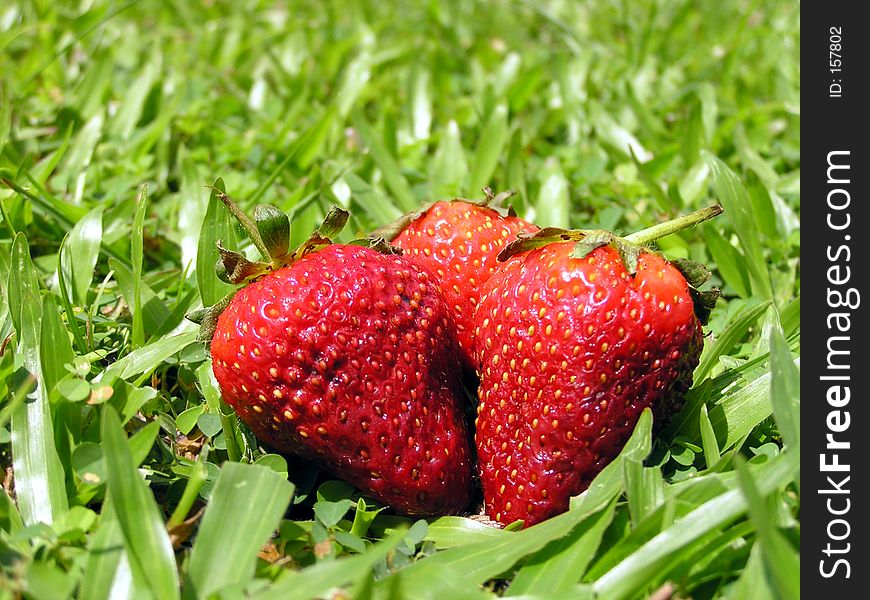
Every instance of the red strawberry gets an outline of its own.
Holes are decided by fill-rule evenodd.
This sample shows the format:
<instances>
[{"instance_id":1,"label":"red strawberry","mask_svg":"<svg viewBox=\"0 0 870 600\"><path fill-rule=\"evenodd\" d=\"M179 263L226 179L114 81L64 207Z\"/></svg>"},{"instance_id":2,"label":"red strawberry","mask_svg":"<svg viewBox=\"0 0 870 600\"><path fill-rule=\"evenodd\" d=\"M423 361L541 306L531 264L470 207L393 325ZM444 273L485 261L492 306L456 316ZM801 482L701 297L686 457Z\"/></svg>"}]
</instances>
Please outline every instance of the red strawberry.
<instances>
[{"instance_id":1,"label":"red strawberry","mask_svg":"<svg viewBox=\"0 0 870 600\"><path fill-rule=\"evenodd\" d=\"M355 245L325 245L328 240L314 237L302 256L241 289L218 317L211 344L214 373L225 399L258 437L281 451L305 457L403 513L428 515L458 512L469 502L471 487L471 454L463 417L457 346L452 331L451 316L426 270L402 257Z\"/></svg>"},{"instance_id":2,"label":"red strawberry","mask_svg":"<svg viewBox=\"0 0 870 600\"><path fill-rule=\"evenodd\" d=\"M702 348L701 322L693 309L697 295L682 273L665 259L599 231L586 236L579 232L549 232L519 241L499 258L516 251L485 284L476 315L476 333L481 370L476 441L486 509L491 518L505 524L521 518L527 527L567 509L570 497L583 491L595 476L622 449L643 409L650 406L660 414L679 401L692 382L692 375ZM624 261L636 264L636 275L628 270ZM578 241L559 241L545 245L550 240L584 239Z\"/></svg>"},{"instance_id":3,"label":"red strawberry","mask_svg":"<svg viewBox=\"0 0 870 600\"><path fill-rule=\"evenodd\" d=\"M518 233L538 231L537 227L508 212L504 214L489 206L458 200L437 202L411 221L391 242L404 249L407 256L426 267L437 276L442 294L453 314L459 343L466 369L473 372L477 366L473 360L473 314L479 299L481 286L489 279L497 264L496 257L499 251L516 238Z\"/></svg>"}]
</instances>

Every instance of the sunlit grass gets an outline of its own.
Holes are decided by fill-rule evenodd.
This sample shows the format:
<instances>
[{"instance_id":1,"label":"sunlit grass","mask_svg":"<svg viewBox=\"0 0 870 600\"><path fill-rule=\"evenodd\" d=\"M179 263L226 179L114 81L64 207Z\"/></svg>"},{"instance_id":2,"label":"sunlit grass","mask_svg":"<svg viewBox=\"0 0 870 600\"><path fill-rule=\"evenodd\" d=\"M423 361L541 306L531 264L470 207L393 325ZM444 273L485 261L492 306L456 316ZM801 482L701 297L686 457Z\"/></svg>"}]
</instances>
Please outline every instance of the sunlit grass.
<instances>
[{"instance_id":1,"label":"sunlit grass","mask_svg":"<svg viewBox=\"0 0 870 600\"><path fill-rule=\"evenodd\" d=\"M640 598L665 585L694 598L787 597L797 576L799 537L795 413L799 400L792 360L800 354L800 168L799 5L788 2L465 2L184 2L82 3L21 0L0 6L0 340L0 462L8 470L0 504L0 598L26 590L30 597L104 598L112 588L164 598L177 593L313 598L339 586L353 597L467 597L503 595ZM353 213L342 240L370 231L427 201L456 196L482 198L481 187L515 191L514 208L542 226L601 227L626 233L718 201L727 209L722 218L659 242L666 256L706 262L724 295L712 315L701 365L683 410L660 432L640 427L625 453L565 515L520 533L496 530L466 517L413 522L360 499L357 491L304 464L265 452L222 402L189 312L215 302L230 289L212 274L216 238L232 245L243 239L212 198L217 179L245 209L265 201L290 212L294 244L304 240L334 203Z\"/></svg>"}]
</instances>

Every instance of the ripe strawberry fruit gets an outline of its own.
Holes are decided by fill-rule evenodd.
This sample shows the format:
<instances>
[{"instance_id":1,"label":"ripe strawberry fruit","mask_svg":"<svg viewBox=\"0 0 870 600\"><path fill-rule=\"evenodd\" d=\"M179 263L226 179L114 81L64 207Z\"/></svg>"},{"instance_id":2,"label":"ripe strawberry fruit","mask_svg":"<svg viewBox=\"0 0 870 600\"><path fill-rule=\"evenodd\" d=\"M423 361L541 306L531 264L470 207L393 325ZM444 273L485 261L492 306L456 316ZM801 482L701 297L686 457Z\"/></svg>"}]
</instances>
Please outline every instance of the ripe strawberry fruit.
<instances>
[{"instance_id":1,"label":"ripe strawberry fruit","mask_svg":"<svg viewBox=\"0 0 870 600\"><path fill-rule=\"evenodd\" d=\"M471 491L470 447L463 418L457 347L448 310L426 270L400 256L357 245L332 244L322 236L315 236L298 252L277 262L289 264L261 276L238 292L216 319L211 346L214 372L224 399L260 439L282 452L301 455L403 513L427 515L454 513L466 507Z\"/></svg>"},{"instance_id":2,"label":"ripe strawberry fruit","mask_svg":"<svg viewBox=\"0 0 870 600\"><path fill-rule=\"evenodd\" d=\"M477 366L473 359L473 315L480 296L480 289L493 273L497 265L496 257L499 251L516 238L518 233L538 231L537 227L516 216L512 211L494 208L486 203L495 199L487 190L488 199L482 204L460 199L436 202L421 213L412 215L392 230L392 243L404 250L407 256L430 270L437 278L443 296L454 317L458 339L466 370L474 372Z\"/></svg>"},{"instance_id":3,"label":"ripe strawberry fruit","mask_svg":"<svg viewBox=\"0 0 870 600\"><path fill-rule=\"evenodd\" d=\"M519 240L499 257L508 259L484 285L476 314L476 333L481 370L476 442L486 509L490 517L503 524L522 519L527 527L567 509L570 497L583 491L595 476L622 449L643 409L649 406L661 416L678 403L690 386L702 347L701 323L694 307L701 311L716 294L697 292L679 269L658 255L604 232L573 232L545 230L535 237ZM693 223L722 212L718 206L695 214L688 222ZM650 241L642 232L634 240ZM657 237L673 230L654 232Z\"/></svg>"}]
</instances>

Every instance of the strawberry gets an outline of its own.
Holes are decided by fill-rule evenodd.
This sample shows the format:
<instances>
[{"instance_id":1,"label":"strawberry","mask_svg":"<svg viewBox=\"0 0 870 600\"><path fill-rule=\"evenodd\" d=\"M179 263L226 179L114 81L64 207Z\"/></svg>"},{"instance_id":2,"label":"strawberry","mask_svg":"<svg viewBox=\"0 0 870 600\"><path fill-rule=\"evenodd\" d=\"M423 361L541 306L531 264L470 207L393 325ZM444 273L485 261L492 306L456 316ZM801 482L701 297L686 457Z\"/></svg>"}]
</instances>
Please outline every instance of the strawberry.
<instances>
[{"instance_id":1,"label":"strawberry","mask_svg":"<svg viewBox=\"0 0 870 600\"><path fill-rule=\"evenodd\" d=\"M297 252L258 269L248 265L243 271L254 274L255 281L240 289L215 320L210 348L215 376L224 399L259 438L279 451L304 457L404 514L427 515L454 513L466 507L471 493L471 454L462 412L457 347L449 312L426 270L401 256L358 245L333 244L323 235L315 235ZM223 259L228 271L245 280L234 261Z\"/></svg>"},{"instance_id":2,"label":"strawberry","mask_svg":"<svg viewBox=\"0 0 870 600\"><path fill-rule=\"evenodd\" d=\"M496 257L499 251L516 238L519 232L537 232L537 227L516 216L512 211L498 210L486 204L495 200L487 189L488 199L482 204L460 199L436 202L421 213L411 215L392 229L392 243L404 250L407 256L430 270L437 277L443 297L452 311L464 364L467 371L474 372L477 366L473 359L473 315L480 296L480 289L493 273L497 264Z\"/></svg>"},{"instance_id":3,"label":"strawberry","mask_svg":"<svg viewBox=\"0 0 870 600\"><path fill-rule=\"evenodd\" d=\"M696 292L700 281L691 275L691 283L671 262L637 245L670 232L722 212L717 206L680 220L622 239L605 232L542 230L538 235L519 239L498 256L506 261L484 285L475 318L481 374L476 437L480 473L488 515L504 525L521 518L527 527L567 509L570 497L584 491L596 474L622 449L643 409L650 406L660 416L672 410L690 386L702 347L701 313L715 300L716 292Z\"/></svg>"}]
</instances>

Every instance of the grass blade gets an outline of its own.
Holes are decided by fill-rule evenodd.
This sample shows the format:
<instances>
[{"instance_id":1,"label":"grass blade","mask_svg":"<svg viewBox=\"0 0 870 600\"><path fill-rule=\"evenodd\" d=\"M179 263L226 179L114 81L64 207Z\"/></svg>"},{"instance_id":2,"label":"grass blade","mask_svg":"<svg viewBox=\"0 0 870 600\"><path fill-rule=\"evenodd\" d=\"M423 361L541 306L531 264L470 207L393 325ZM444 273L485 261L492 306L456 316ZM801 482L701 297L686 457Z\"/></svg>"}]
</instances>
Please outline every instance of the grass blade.
<instances>
[{"instance_id":1,"label":"grass blade","mask_svg":"<svg viewBox=\"0 0 870 600\"><path fill-rule=\"evenodd\" d=\"M523 153L523 133L521 129L517 128L510 140L506 162L505 173L507 189L516 192L517 196L511 199L515 209L520 216L524 216L529 202L526 177L526 168L525 164L526 158Z\"/></svg>"},{"instance_id":2,"label":"grass blade","mask_svg":"<svg viewBox=\"0 0 870 600\"><path fill-rule=\"evenodd\" d=\"M25 199L30 201L35 209L58 222L61 226L70 228L87 212L83 207L57 201L56 199L43 195L37 183L33 184L38 193L34 193L18 184L11 173L5 169L0 169L0 181ZM26 169L22 171L27 175Z\"/></svg>"},{"instance_id":3,"label":"grass blade","mask_svg":"<svg viewBox=\"0 0 870 600\"><path fill-rule=\"evenodd\" d=\"M125 546L131 561L136 563L139 571L148 575L148 585L156 598L179 598L179 583L174 554L160 511L150 491L137 470L118 415L111 406L106 405L102 411L101 433L108 477L108 488L115 513L120 524Z\"/></svg>"},{"instance_id":4,"label":"grass blade","mask_svg":"<svg viewBox=\"0 0 870 600\"><path fill-rule=\"evenodd\" d=\"M740 241L747 259L747 265L754 290L765 298L772 299L773 293L770 278L761 244L762 237L755 219L752 202L745 188L735 173L719 158L707 152L701 153L710 168L715 191Z\"/></svg>"},{"instance_id":5,"label":"grass blade","mask_svg":"<svg viewBox=\"0 0 870 600\"><path fill-rule=\"evenodd\" d=\"M99 255L103 231L102 227L103 207L96 207L77 222L70 233L62 252L62 263L64 270L65 279L70 288L72 295L71 301L78 306L87 306L87 294L91 284Z\"/></svg>"},{"instance_id":6,"label":"grass blade","mask_svg":"<svg viewBox=\"0 0 870 600\"><path fill-rule=\"evenodd\" d=\"M652 155L633 134L620 124L598 104L592 106L592 118L598 135L602 141L627 156L635 155L642 163L651 159Z\"/></svg>"},{"instance_id":7,"label":"grass blade","mask_svg":"<svg viewBox=\"0 0 870 600\"><path fill-rule=\"evenodd\" d=\"M46 389L50 392L58 382L68 374L67 367L71 365L75 357L68 333L61 320L56 302L53 295L48 294L43 297L42 308L42 317L40 330L40 361Z\"/></svg>"},{"instance_id":8,"label":"grass blade","mask_svg":"<svg viewBox=\"0 0 870 600\"><path fill-rule=\"evenodd\" d=\"M771 589L765 575L761 547L757 542L750 552L749 559L736 583L730 588L729 593L726 597L727 600L768 600L776 597Z\"/></svg>"},{"instance_id":9,"label":"grass blade","mask_svg":"<svg viewBox=\"0 0 870 600\"><path fill-rule=\"evenodd\" d=\"M11 132L12 110L13 103L11 98L5 97L7 95L0 91L0 153L1 155L8 141L10 130Z\"/></svg>"},{"instance_id":10,"label":"grass blade","mask_svg":"<svg viewBox=\"0 0 870 600\"><path fill-rule=\"evenodd\" d=\"M775 517L768 508L759 485L742 461L737 461L737 476L750 519L755 527L761 547L763 563L776 597L785 600L800 597L800 569L798 553L775 527Z\"/></svg>"},{"instance_id":11,"label":"grass blade","mask_svg":"<svg viewBox=\"0 0 870 600\"><path fill-rule=\"evenodd\" d=\"M546 162L539 175L540 189L535 207L537 212L536 223L543 227L557 227L570 228L569 215L570 200L568 188L568 183L557 159L550 157Z\"/></svg>"},{"instance_id":12,"label":"grass blade","mask_svg":"<svg viewBox=\"0 0 870 600\"><path fill-rule=\"evenodd\" d=\"M766 372L741 387L731 387L723 394L710 400L705 396L700 399L707 401L708 415L717 440L721 440L720 451L725 452L741 441L759 424L772 415L771 392L771 372ZM698 412L701 406L696 402L689 402L662 434L663 438L672 440L679 435L697 443L701 440ZM736 378L730 375L725 381L732 381Z\"/></svg>"},{"instance_id":13,"label":"grass blade","mask_svg":"<svg viewBox=\"0 0 870 600\"><path fill-rule=\"evenodd\" d=\"M468 193L476 196L478 191L490 183L507 140L509 128L508 123L508 110L506 105L498 104L494 108L486 122L480 136L476 150L470 181Z\"/></svg>"},{"instance_id":14,"label":"grass blade","mask_svg":"<svg viewBox=\"0 0 870 600\"><path fill-rule=\"evenodd\" d=\"M219 386L214 376L211 361L206 361L196 371L201 390L210 412L219 416L226 441L228 460L235 462L241 461L241 450L239 440L239 419L231 407L223 401Z\"/></svg>"},{"instance_id":15,"label":"grass blade","mask_svg":"<svg viewBox=\"0 0 870 600\"><path fill-rule=\"evenodd\" d=\"M700 382L709 376L721 357L729 351L747 334L749 330L765 312L771 302L763 302L756 305L745 308L735 317L731 321L721 333L716 336L712 344L706 344L702 352L699 364L694 373L694 380Z\"/></svg>"},{"instance_id":16,"label":"grass blade","mask_svg":"<svg viewBox=\"0 0 870 600\"><path fill-rule=\"evenodd\" d=\"M216 244L220 240L224 247L231 250L237 250L237 242L235 228L235 221L225 204L218 199L219 194L226 192L223 180L219 177L213 184L199 234L197 250L196 278L203 307L213 306L231 291L233 286L220 280L215 272L215 266L220 257Z\"/></svg>"},{"instance_id":17,"label":"grass blade","mask_svg":"<svg viewBox=\"0 0 870 600\"><path fill-rule=\"evenodd\" d=\"M67 377L74 361L75 357L69 335L61 320L53 294L47 294L43 297L40 339L40 360L44 390L51 396L59 381ZM77 407L70 406L62 399L53 406L53 426L50 432L54 437L55 452L61 465L69 465L71 456L71 444L69 432L74 432L80 428L80 415ZM75 485L72 469L64 469L66 487L70 496L74 495Z\"/></svg>"},{"instance_id":18,"label":"grass blade","mask_svg":"<svg viewBox=\"0 0 870 600\"><path fill-rule=\"evenodd\" d=\"M58 251L58 258L56 266L58 289L60 297L67 319L68 327L73 335L78 352L86 355L88 347L80 326L79 320L74 310L72 300L73 294L67 285L64 265L65 259L69 252L68 249L69 233L61 241ZM2 310L0 310L0 319L2 319Z\"/></svg>"},{"instance_id":19,"label":"grass blade","mask_svg":"<svg viewBox=\"0 0 870 600\"><path fill-rule=\"evenodd\" d=\"M362 35L359 49L356 55L343 70L341 82L336 93L336 103L338 114L344 120L362 93L363 93L370 78L372 67L374 62L371 51L376 42L375 37L369 31Z\"/></svg>"},{"instance_id":20,"label":"grass blade","mask_svg":"<svg viewBox=\"0 0 870 600\"><path fill-rule=\"evenodd\" d=\"M122 530L114 511L110 495L103 506L97 531L92 538L92 550L85 565L79 596L79 600L102 600L108 598L129 598L146 594L149 590L133 577L127 552L125 548Z\"/></svg>"},{"instance_id":21,"label":"grass blade","mask_svg":"<svg viewBox=\"0 0 870 600\"><path fill-rule=\"evenodd\" d=\"M131 259L133 275L133 289L132 298L128 298L132 315L132 340L134 349L144 345L145 339L145 320L142 308L142 274L144 255L144 222L147 203L147 188L143 187L136 204L136 209L134 214L131 238Z\"/></svg>"},{"instance_id":22,"label":"grass blade","mask_svg":"<svg viewBox=\"0 0 870 600\"><path fill-rule=\"evenodd\" d=\"M8 287L10 280L10 263L11 255L4 252L0 252L0 335L4 340L11 331L13 327L13 320L10 314L10 301ZM3 203L0 203L1 208ZM0 356L1 361L3 356Z\"/></svg>"},{"instance_id":23,"label":"grass blade","mask_svg":"<svg viewBox=\"0 0 870 600\"><path fill-rule=\"evenodd\" d=\"M105 119L103 112L99 112L91 118L77 134L75 140L65 158L61 172L61 176L73 198L72 204L80 205L83 192L86 175L95 150L102 136Z\"/></svg>"},{"instance_id":24,"label":"grass blade","mask_svg":"<svg viewBox=\"0 0 870 600\"><path fill-rule=\"evenodd\" d=\"M336 109L331 105L316 123L292 146L289 156L291 160L302 169L308 169L318 157L326 141L329 132L336 118ZM259 199L266 188L261 186L250 200L253 205ZM263 183L265 187L269 180ZM279 171L276 169L276 176Z\"/></svg>"},{"instance_id":25,"label":"grass blade","mask_svg":"<svg viewBox=\"0 0 870 600\"><path fill-rule=\"evenodd\" d=\"M645 467L642 459L631 458L623 460L623 471L624 483L631 521L634 527L656 509L664 500L664 485L660 467Z\"/></svg>"},{"instance_id":26,"label":"grass blade","mask_svg":"<svg viewBox=\"0 0 870 600\"><path fill-rule=\"evenodd\" d=\"M163 338L131 352L111 365L103 374L102 381L109 382L116 378L126 379L149 372L165 360L196 341L197 331L189 331L172 336Z\"/></svg>"},{"instance_id":27,"label":"grass blade","mask_svg":"<svg viewBox=\"0 0 870 600\"><path fill-rule=\"evenodd\" d=\"M201 175L196 162L191 157L185 146L180 146L177 162L177 167L181 175L181 184L179 192L176 197L178 204L177 238L181 249L181 266L185 269L195 269L198 262L198 253L199 237L210 199L203 185L204 179ZM213 268L215 263L206 265Z\"/></svg>"},{"instance_id":28,"label":"grass blade","mask_svg":"<svg viewBox=\"0 0 870 600\"><path fill-rule=\"evenodd\" d=\"M40 352L42 309L36 276L29 253L29 246L25 237L19 233L13 242L8 290L10 310L18 337L18 348L23 360L23 367L32 379L20 378L17 386L37 384L27 401L15 407L11 419L11 443L17 500L22 519L28 526L41 522L50 524L68 510L64 471L56 450L49 398Z\"/></svg>"},{"instance_id":29,"label":"grass blade","mask_svg":"<svg viewBox=\"0 0 870 600\"><path fill-rule=\"evenodd\" d=\"M414 211L418 206L418 201L406 179L402 173L398 163L383 142L381 137L377 134L361 112L355 111L352 116L353 124L370 153L373 159L382 172L387 187L393 195L397 206L405 212Z\"/></svg>"},{"instance_id":30,"label":"grass blade","mask_svg":"<svg viewBox=\"0 0 870 600\"><path fill-rule=\"evenodd\" d=\"M724 395L709 408L708 413L712 425L716 434L717 439L724 439L722 446L723 451L729 449L743 439L760 423L772 414L772 407L770 399L770 373L766 373L745 386L734 391Z\"/></svg>"},{"instance_id":31,"label":"grass blade","mask_svg":"<svg viewBox=\"0 0 870 600\"><path fill-rule=\"evenodd\" d=\"M351 203L353 207L359 207L368 216L371 221L379 226L392 222L402 215L402 211L393 204L391 200L372 187L355 173L349 172L343 177L351 192Z\"/></svg>"},{"instance_id":32,"label":"grass blade","mask_svg":"<svg viewBox=\"0 0 870 600\"><path fill-rule=\"evenodd\" d=\"M629 150L631 158L635 166L642 181L655 199L660 211L672 210L675 208L669 197L665 192L660 185L649 172L649 167L638 159L633 146L629 146Z\"/></svg>"},{"instance_id":33,"label":"grass blade","mask_svg":"<svg viewBox=\"0 0 870 600\"><path fill-rule=\"evenodd\" d=\"M725 293L732 292L743 298L751 298L751 287L746 260L740 252L730 244L716 228L708 227L703 229L703 235L709 251L716 264L716 269L721 276L726 286Z\"/></svg>"},{"instance_id":34,"label":"grass blade","mask_svg":"<svg viewBox=\"0 0 870 600\"><path fill-rule=\"evenodd\" d=\"M615 499L608 507L584 521L563 538L553 542L528 559L525 564L516 574L505 596L513 596L523 594L532 594L540 590L546 590L551 593L568 592L582 577L601 543L604 532L613 519L616 503Z\"/></svg>"},{"instance_id":35,"label":"grass blade","mask_svg":"<svg viewBox=\"0 0 870 600\"><path fill-rule=\"evenodd\" d=\"M649 409L643 412L630 439L618 457L613 461L596 477L589 489L572 502L571 510L516 533L506 535L500 539L485 539L479 542L443 551L411 565L402 571L405 576L403 583L405 592L413 596L425 597L426 590L437 589L445 568L454 571L458 583L466 587L473 587L508 570L521 559L537 552L555 540L561 539L582 523L608 506L622 491L622 465L625 458L645 458L650 452L652 419ZM391 585L389 578L377 582L378 587Z\"/></svg>"},{"instance_id":36,"label":"grass blade","mask_svg":"<svg viewBox=\"0 0 870 600\"><path fill-rule=\"evenodd\" d=\"M786 444L799 448L800 444L800 373L797 367L779 326L772 329L770 342L771 364L771 397L774 417L781 431Z\"/></svg>"},{"instance_id":37,"label":"grass blade","mask_svg":"<svg viewBox=\"0 0 870 600\"><path fill-rule=\"evenodd\" d=\"M415 68L412 73L410 86L411 108L411 130L414 137L418 140L428 140L431 132L432 114L432 101L430 91L430 80L429 71L419 68Z\"/></svg>"},{"instance_id":38,"label":"grass blade","mask_svg":"<svg viewBox=\"0 0 870 600\"><path fill-rule=\"evenodd\" d=\"M196 542L191 553L188 572L190 588L185 590L186 597L206 598L230 584L243 585L253 577L258 550L277 527L292 497L294 486L278 473L266 467L227 462L222 469L202 520Z\"/></svg>"},{"instance_id":39,"label":"grass blade","mask_svg":"<svg viewBox=\"0 0 870 600\"><path fill-rule=\"evenodd\" d=\"M133 81L124 97L120 107L114 116L108 128L111 133L125 139L130 137L143 112L143 107L149 92L160 74L161 65L160 54L155 52L154 57L143 65L137 78Z\"/></svg>"},{"instance_id":40,"label":"grass blade","mask_svg":"<svg viewBox=\"0 0 870 600\"><path fill-rule=\"evenodd\" d=\"M462 145L460 129L455 121L451 120L441 132L441 138L430 164L429 179L430 195L432 200L469 196L473 192L467 184L468 172L468 166L464 149Z\"/></svg>"},{"instance_id":41,"label":"grass blade","mask_svg":"<svg viewBox=\"0 0 870 600\"><path fill-rule=\"evenodd\" d=\"M0 531L14 535L24 528L24 524L22 520L19 512L14 502L9 496L5 489L0 492ZM20 544L21 547L15 546L20 551L26 551L28 544Z\"/></svg>"},{"instance_id":42,"label":"grass blade","mask_svg":"<svg viewBox=\"0 0 870 600\"><path fill-rule=\"evenodd\" d=\"M159 331L164 322L170 317L171 313L160 298L145 281L137 278L136 274L114 259L109 259L108 264L113 271L119 290L130 306L137 302L137 294L139 307L138 312L142 330L143 337L144 331L153 332ZM134 314L134 323L136 322L135 313Z\"/></svg>"},{"instance_id":43,"label":"grass blade","mask_svg":"<svg viewBox=\"0 0 870 600\"><path fill-rule=\"evenodd\" d=\"M711 531L723 526L746 512L748 506L740 490L730 490L703 504L654 537L594 582L593 586L598 597L616 600L632 597L647 586L655 576L660 576L668 564L673 564L672 558L675 553ZM799 467L799 454L789 451L771 462L765 470L765 477L759 477L761 493L769 493L790 481Z\"/></svg>"},{"instance_id":44,"label":"grass blade","mask_svg":"<svg viewBox=\"0 0 870 600\"><path fill-rule=\"evenodd\" d=\"M720 460L721 456L715 431L709 417L706 404L702 404L700 408L699 419L699 426L702 444L706 463L708 468L713 468Z\"/></svg>"},{"instance_id":45,"label":"grass blade","mask_svg":"<svg viewBox=\"0 0 870 600\"><path fill-rule=\"evenodd\" d=\"M426 539L433 542L438 549L443 549L466 545L470 543L478 542L485 538L497 539L511 534L502 530L465 517L447 516L439 518L428 524Z\"/></svg>"},{"instance_id":46,"label":"grass blade","mask_svg":"<svg viewBox=\"0 0 870 600\"><path fill-rule=\"evenodd\" d=\"M373 546L364 553L348 558L325 561L299 571L288 571L263 593L255 596L256 600L307 600L322 597L329 589L356 584L368 576L376 564L385 559L390 552L395 549L404 537L404 531L398 531Z\"/></svg>"}]
</instances>

